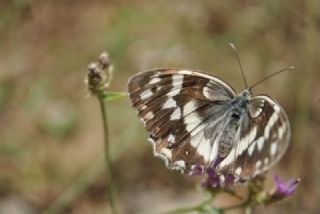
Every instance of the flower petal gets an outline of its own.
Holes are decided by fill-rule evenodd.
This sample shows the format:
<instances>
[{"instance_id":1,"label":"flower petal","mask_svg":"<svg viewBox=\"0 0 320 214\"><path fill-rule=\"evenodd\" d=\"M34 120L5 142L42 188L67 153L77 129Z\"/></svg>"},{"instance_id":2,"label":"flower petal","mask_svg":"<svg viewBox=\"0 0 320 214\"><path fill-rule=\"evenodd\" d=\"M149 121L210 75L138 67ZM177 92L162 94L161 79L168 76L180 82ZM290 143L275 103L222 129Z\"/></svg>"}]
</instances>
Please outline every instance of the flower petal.
<instances>
[{"instance_id":1,"label":"flower petal","mask_svg":"<svg viewBox=\"0 0 320 214\"><path fill-rule=\"evenodd\" d=\"M270 196L275 197L280 199L293 195L295 191L297 188L298 184L300 181L300 179L298 178L293 178L286 180L282 180L278 175L274 174L273 176L275 184L275 189Z\"/></svg>"}]
</instances>

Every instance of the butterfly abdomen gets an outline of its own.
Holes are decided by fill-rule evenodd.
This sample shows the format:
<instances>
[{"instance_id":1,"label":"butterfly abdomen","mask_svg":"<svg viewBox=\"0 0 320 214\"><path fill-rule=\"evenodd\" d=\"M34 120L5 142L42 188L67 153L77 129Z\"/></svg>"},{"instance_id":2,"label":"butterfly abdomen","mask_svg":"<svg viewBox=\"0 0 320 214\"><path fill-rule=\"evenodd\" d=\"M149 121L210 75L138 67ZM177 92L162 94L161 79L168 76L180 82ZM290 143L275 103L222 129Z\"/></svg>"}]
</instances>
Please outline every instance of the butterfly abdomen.
<instances>
[{"instance_id":1,"label":"butterfly abdomen","mask_svg":"<svg viewBox=\"0 0 320 214\"><path fill-rule=\"evenodd\" d=\"M228 155L234 145L236 136L236 133L239 126L239 120L232 117L233 113L232 112L231 117L229 120L231 122L227 123L226 122L226 126L223 130L221 134L219 145L218 153L220 158L222 158Z\"/></svg>"},{"instance_id":2,"label":"butterfly abdomen","mask_svg":"<svg viewBox=\"0 0 320 214\"><path fill-rule=\"evenodd\" d=\"M221 138L219 144L219 152L218 152L220 157L224 157L228 155L231 150L235 145L236 133L240 125L242 118L246 114L248 106L250 93L247 93L247 91L243 91L243 92L232 100L230 102L230 111L228 116L226 117L228 122L227 122L221 135Z\"/></svg>"}]
</instances>

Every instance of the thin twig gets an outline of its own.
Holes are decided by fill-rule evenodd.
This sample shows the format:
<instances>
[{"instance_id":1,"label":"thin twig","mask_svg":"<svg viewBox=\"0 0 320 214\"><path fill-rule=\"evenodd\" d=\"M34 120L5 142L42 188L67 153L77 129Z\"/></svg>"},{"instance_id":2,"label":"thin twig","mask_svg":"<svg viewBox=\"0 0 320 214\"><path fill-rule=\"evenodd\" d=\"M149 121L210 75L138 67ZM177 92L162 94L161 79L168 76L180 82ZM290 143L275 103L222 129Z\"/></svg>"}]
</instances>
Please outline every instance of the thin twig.
<instances>
[{"instance_id":1,"label":"thin twig","mask_svg":"<svg viewBox=\"0 0 320 214\"><path fill-rule=\"evenodd\" d=\"M101 112L103 125L104 139L104 144L105 160L107 172L107 182L109 182L108 195L112 214L116 214L118 213L116 208L115 201L114 188L112 176L112 170L109 146L108 129L107 118L107 114L105 105L104 100L102 96L98 96Z\"/></svg>"}]
</instances>

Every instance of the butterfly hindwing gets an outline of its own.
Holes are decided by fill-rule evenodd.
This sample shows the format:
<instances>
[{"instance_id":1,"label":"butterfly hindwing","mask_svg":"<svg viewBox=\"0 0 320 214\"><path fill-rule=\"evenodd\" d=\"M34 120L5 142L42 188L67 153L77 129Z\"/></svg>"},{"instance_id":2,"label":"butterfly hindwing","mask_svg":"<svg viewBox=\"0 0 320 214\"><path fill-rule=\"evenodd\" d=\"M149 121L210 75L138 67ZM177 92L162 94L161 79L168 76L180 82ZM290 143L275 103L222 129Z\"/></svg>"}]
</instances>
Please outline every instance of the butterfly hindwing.
<instances>
[{"instance_id":1,"label":"butterfly hindwing","mask_svg":"<svg viewBox=\"0 0 320 214\"><path fill-rule=\"evenodd\" d=\"M233 89L221 80L215 77L195 71L176 69L158 69L153 71L143 72L136 75L129 80L128 88L130 97L134 108L138 111L139 116L144 123L149 133L149 138L154 147L154 154L165 160L169 168L179 169L185 172L189 172L196 163L205 166L210 164L216 156L218 147L218 142L214 139L219 136L212 130L218 130L207 128L211 125L212 128L221 126L225 120L223 119L225 104L235 96Z\"/></svg>"},{"instance_id":2,"label":"butterfly hindwing","mask_svg":"<svg viewBox=\"0 0 320 214\"><path fill-rule=\"evenodd\" d=\"M282 156L288 147L290 136L290 126L287 115L280 105L270 97L263 95L257 96L251 99L248 107L247 116L243 117L243 121L242 121L238 131L239 135L238 143L234 147L228 155L220 164L218 168L218 173L225 174L230 174L243 180L253 177L266 171L276 163Z\"/></svg>"}]
</instances>

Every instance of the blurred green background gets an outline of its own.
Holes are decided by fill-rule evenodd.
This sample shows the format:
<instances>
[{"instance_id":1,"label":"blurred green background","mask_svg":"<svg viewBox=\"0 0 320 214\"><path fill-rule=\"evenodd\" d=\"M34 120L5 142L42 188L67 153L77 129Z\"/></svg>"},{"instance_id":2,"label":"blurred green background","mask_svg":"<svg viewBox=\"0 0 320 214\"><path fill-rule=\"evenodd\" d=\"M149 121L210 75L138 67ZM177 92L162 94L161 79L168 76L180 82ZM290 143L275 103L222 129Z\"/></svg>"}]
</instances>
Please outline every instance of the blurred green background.
<instances>
[{"instance_id":1,"label":"blurred green background","mask_svg":"<svg viewBox=\"0 0 320 214\"><path fill-rule=\"evenodd\" d=\"M114 91L125 91L128 78L139 71L159 67L178 67L199 69L215 75L225 80L239 92L244 87L240 71L228 42L236 43L248 81L252 83L271 73L288 66L296 66L295 70L281 74L255 88L254 94L267 93L279 101L288 113L291 123L293 136L289 150L277 166L273 170L286 177L301 177L302 181L296 194L289 200L271 207L257 209L256 213L320 213L320 143L320 86L320 2L316 0L280 0L258 1L250 0L228 1L205 1L187 0L170 1L124 0L62 1L0 0L0 213L108 213L104 164L101 120L97 100L89 95L84 82L88 63L95 60L103 50L108 51L115 68L114 80L110 88ZM194 188L198 181L167 170L161 160L153 158L151 146L147 142L146 133L130 104L128 98L108 103L108 116L118 203L121 213L147 213L188 206L201 202L201 194ZM233 202L223 196L214 201L218 206Z\"/></svg>"}]
</instances>

